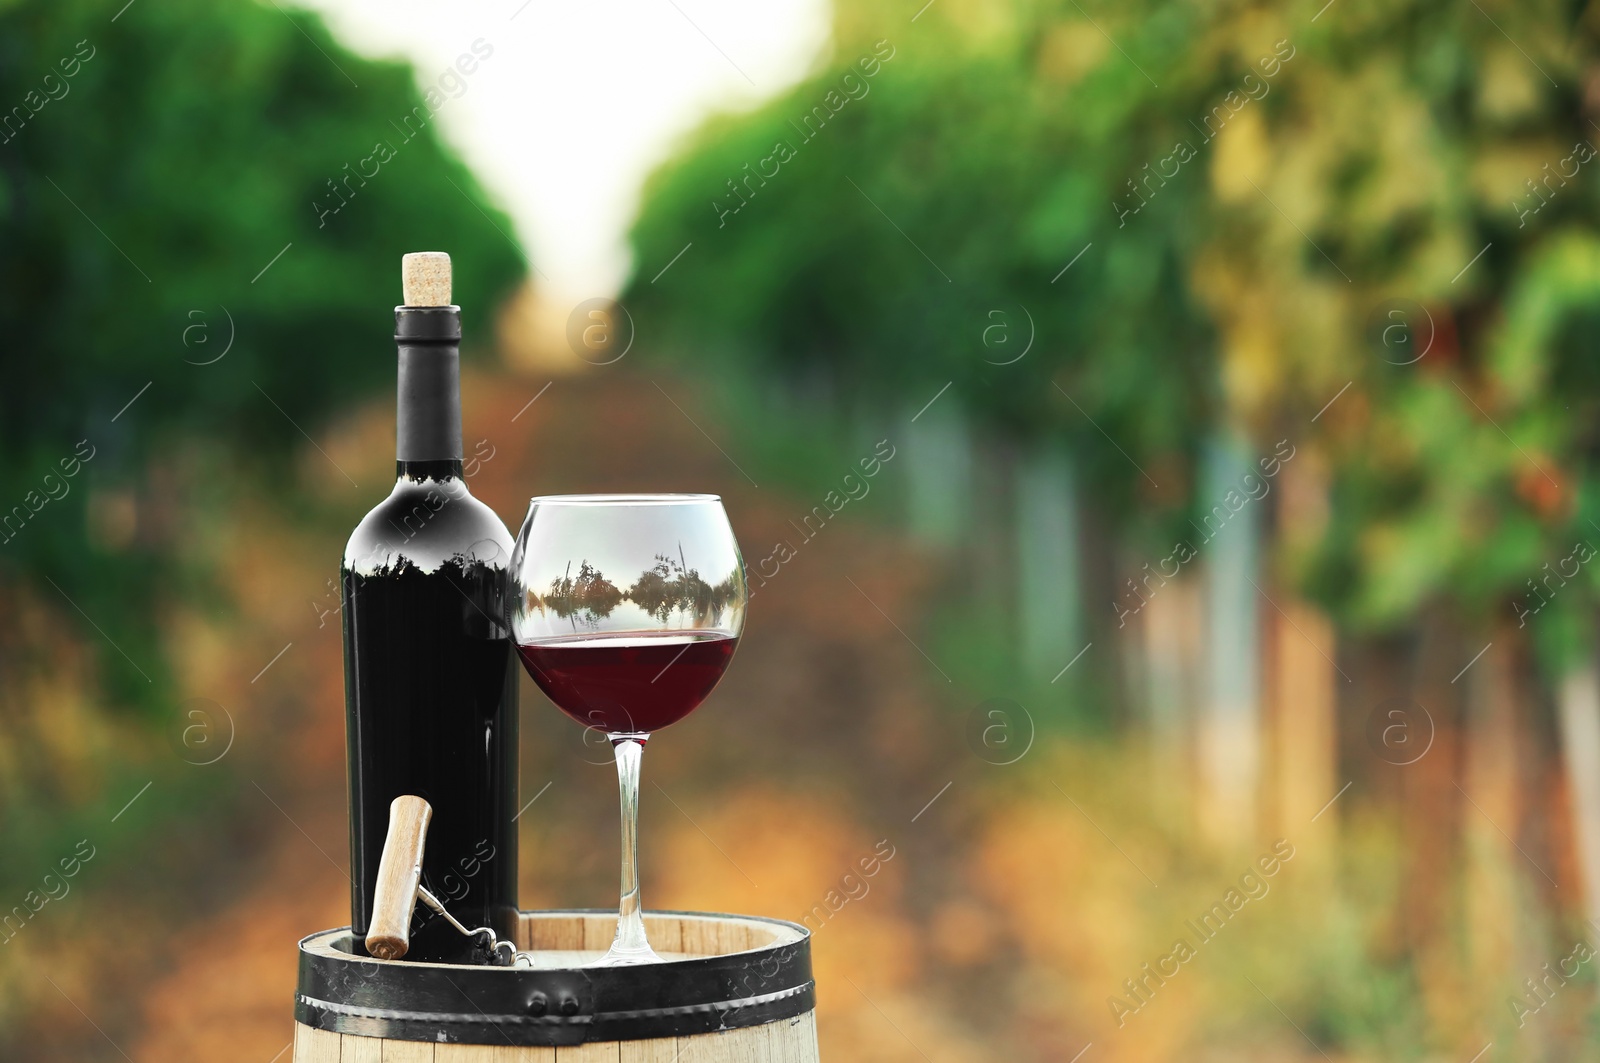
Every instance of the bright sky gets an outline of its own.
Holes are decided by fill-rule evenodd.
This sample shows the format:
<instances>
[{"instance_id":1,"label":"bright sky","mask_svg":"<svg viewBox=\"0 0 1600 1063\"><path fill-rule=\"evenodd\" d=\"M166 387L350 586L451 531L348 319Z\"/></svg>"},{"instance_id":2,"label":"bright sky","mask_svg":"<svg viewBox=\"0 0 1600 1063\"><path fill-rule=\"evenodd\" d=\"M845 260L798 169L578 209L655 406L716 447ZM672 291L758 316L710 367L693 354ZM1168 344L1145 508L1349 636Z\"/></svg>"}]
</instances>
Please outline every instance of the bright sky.
<instances>
[{"instance_id":1,"label":"bright sky","mask_svg":"<svg viewBox=\"0 0 1600 1063\"><path fill-rule=\"evenodd\" d=\"M536 278L542 294L562 302L615 293L631 268L624 235L636 211L641 183L683 136L715 112L747 109L804 76L828 46L828 0L488 0L299 0L325 16L337 37L358 54L407 58L416 66L422 86L434 84L479 37L493 53L461 84L447 81L445 88L455 93L436 118L440 128L516 224L515 235L540 271Z\"/></svg>"}]
</instances>

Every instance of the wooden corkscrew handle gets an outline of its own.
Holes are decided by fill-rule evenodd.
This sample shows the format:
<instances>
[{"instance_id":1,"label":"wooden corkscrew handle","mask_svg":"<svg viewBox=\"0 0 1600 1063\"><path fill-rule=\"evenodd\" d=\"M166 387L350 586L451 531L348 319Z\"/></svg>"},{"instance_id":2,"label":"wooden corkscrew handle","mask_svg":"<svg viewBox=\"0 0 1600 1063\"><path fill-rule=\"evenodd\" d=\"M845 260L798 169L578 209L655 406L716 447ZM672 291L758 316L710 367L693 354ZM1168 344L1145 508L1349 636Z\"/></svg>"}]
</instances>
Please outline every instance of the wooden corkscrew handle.
<instances>
[{"instance_id":1,"label":"wooden corkscrew handle","mask_svg":"<svg viewBox=\"0 0 1600 1063\"><path fill-rule=\"evenodd\" d=\"M381 859L368 932L365 941L368 952L379 959L394 960L402 958L408 952L410 926L419 889L427 832L432 814L431 806L422 797L402 795L391 802L389 824Z\"/></svg>"}]
</instances>

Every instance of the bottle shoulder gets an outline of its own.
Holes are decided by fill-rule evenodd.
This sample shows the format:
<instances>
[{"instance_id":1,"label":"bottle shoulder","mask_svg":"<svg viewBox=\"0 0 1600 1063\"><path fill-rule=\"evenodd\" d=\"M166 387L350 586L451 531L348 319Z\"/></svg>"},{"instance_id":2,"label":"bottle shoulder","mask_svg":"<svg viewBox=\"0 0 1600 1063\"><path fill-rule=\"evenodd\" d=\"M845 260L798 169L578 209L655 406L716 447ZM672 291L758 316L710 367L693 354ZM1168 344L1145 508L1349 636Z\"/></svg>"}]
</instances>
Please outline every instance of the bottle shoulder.
<instances>
[{"instance_id":1,"label":"bottle shoulder","mask_svg":"<svg viewBox=\"0 0 1600 1063\"><path fill-rule=\"evenodd\" d=\"M408 568L432 573L451 561L463 566L479 563L495 569L506 569L510 563L513 540L504 523L493 510L473 495L461 479L419 480L401 478L390 495L370 510L354 529L345 547L342 569L365 575Z\"/></svg>"}]
</instances>

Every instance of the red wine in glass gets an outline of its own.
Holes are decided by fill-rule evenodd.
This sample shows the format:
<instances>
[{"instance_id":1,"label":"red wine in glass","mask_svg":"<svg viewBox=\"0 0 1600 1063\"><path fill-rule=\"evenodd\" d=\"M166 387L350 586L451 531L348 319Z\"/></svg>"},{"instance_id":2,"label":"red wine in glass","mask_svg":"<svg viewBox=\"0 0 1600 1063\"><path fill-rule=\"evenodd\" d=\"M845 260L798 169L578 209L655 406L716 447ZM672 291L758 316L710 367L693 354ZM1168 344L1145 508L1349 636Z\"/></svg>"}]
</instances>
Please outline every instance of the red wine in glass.
<instances>
[{"instance_id":1,"label":"red wine in glass","mask_svg":"<svg viewBox=\"0 0 1600 1063\"><path fill-rule=\"evenodd\" d=\"M574 720L609 734L649 734L680 720L697 708L719 681L732 658L739 638L729 633L717 631L691 631L562 636L524 644L517 647L530 674L553 703Z\"/></svg>"}]
</instances>

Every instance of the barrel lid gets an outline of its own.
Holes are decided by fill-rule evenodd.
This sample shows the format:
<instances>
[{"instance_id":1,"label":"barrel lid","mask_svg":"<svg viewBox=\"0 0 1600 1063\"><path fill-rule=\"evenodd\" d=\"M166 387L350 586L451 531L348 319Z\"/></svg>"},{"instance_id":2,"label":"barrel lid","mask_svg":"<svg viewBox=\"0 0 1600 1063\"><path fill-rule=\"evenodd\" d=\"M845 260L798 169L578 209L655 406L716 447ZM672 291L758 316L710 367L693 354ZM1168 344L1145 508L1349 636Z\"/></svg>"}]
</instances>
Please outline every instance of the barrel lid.
<instances>
[{"instance_id":1,"label":"barrel lid","mask_svg":"<svg viewBox=\"0 0 1600 1063\"><path fill-rule=\"evenodd\" d=\"M808 929L796 923L753 917L679 912L650 912L649 916L758 924L771 930L772 943L741 952L665 960L661 963L619 967L506 968L384 961L356 954L348 927L311 935L300 942L296 1021L312 1028L345 1034L409 1041L526 1046L552 1046L684 1036L754 1026L807 1013L816 1005ZM578 909L538 913L534 918L606 916L605 910Z\"/></svg>"}]
</instances>

